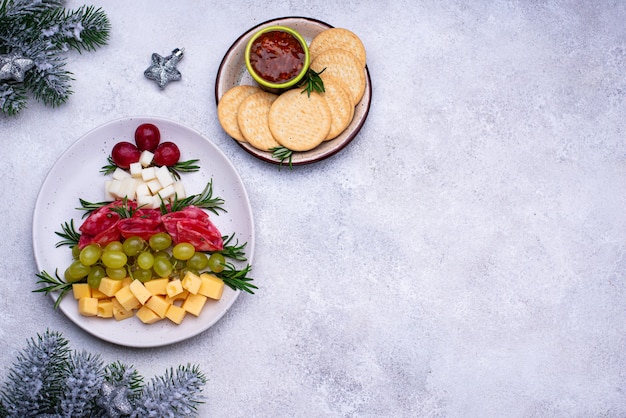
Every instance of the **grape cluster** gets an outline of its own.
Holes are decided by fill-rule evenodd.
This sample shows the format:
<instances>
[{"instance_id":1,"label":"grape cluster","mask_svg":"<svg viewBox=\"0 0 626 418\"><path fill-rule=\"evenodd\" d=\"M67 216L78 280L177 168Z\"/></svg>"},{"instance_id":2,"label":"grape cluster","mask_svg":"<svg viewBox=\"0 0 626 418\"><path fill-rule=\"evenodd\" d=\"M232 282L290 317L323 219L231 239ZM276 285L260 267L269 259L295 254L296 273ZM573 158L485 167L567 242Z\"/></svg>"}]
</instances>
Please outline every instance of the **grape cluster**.
<instances>
[{"instance_id":1,"label":"grape cluster","mask_svg":"<svg viewBox=\"0 0 626 418\"><path fill-rule=\"evenodd\" d=\"M69 283L74 283L87 281L91 288L97 289L103 277L121 280L129 276L142 282L148 281L154 278L173 277L182 277L188 270L197 274L209 270L216 274L223 271L225 264L225 259L223 255L217 252L210 254L196 251L192 244L184 242L173 245L171 236L164 232L153 234L148 241L136 236L129 237L123 241L113 241L103 247L95 243L88 244L83 248L73 247L73 260L64 273L65 280Z\"/></svg>"}]
</instances>

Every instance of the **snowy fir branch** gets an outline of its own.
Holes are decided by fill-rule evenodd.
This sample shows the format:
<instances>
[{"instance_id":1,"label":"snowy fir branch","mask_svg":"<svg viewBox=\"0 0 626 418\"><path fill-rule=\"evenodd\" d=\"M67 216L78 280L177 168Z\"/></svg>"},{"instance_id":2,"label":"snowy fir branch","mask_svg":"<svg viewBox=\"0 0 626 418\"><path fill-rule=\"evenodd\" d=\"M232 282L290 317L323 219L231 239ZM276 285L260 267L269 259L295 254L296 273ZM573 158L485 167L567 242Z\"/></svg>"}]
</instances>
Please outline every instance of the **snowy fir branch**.
<instances>
[{"instance_id":1,"label":"snowy fir branch","mask_svg":"<svg viewBox=\"0 0 626 418\"><path fill-rule=\"evenodd\" d=\"M70 85L72 74L65 67L65 57L62 55L71 49L78 51L94 51L108 42L110 27L108 18L102 9L91 6L83 6L75 10L66 10L64 6L65 2L60 0L0 0L0 108L4 114L15 115L26 107L29 93L37 100L54 107L66 102L72 92Z\"/></svg>"},{"instance_id":2,"label":"snowy fir branch","mask_svg":"<svg viewBox=\"0 0 626 418\"><path fill-rule=\"evenodd\" d=\"M164 375L155 377L147 384L143 385L143 378L133 367L117 362L105 365L99 355L82 351L70 350L68 341L59 333L48 331L29 341L27 346L18 356L0 390L0 416L15 418L20 417L57 418L64 417L79 418L86 417L135 418L151 416L158 417L197 417L197 406L205 401L202 392L207 379L196 364L167 369Z\"/></svg>"}]
</instances>

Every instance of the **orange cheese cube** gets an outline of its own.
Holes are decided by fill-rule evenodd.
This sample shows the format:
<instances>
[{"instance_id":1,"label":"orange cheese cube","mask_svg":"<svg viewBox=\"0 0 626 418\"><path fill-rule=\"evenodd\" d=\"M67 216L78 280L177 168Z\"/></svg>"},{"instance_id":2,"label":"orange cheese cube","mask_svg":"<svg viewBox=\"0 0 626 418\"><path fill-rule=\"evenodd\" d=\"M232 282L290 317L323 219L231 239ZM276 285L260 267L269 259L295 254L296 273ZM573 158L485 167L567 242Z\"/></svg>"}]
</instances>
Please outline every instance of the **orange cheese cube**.
<instances>
[{"instance_id":1,"label":"orange cheese cube","mask_svg":"<svg viewBox=\"0 0 626 418\"><path fill-rule=\"evenodd\" d=\"M198 292L200 294L216 300L219 300L222 296L224 288L224 282L220 279L214 275L206 273L202 273L200 276L201 282L201 286Z\"/></svg>"},{"instance_id":2,"label":"orange cheese cube","mask_svg":"<svg viewBox=\"0 0 626 418\"><path fill-rule=\"evenodd\" d=\"M96 298L97 299L105 299L110 297L106 295L97 289L92 289L92 297Z\"/></svg>"},{"instance_id":3,"label":"orange cheese cube","mask_svg":"<svg viewBox=\"0 0 626 418\"><path fill-rule=\"evenodd\" d=\"M113 317L113 303L111 299L102 299L98 300L97 312L97 316L100 317L105 318L109 318Z\"/></svg>"},{"instance_id":4,"label":"orange cheese cube","mask_svg":"<svg viewBox=\"0 0 626 418\"><path fill-rule=\"evenodd\" d=\"M181 281L178 279L176 279L169 282L166 287L166 291L167 295L171 298L182 293L184 289L183 289Z\"/></svg>"},{"instance_id":5,"label":"orange cheese cube","mask_svg":"<svg viewBox=\"0 0 626 418\"><path fill-rule=\"evenodd\" d=\"M146 302L152 295L148 289L147 290L143 283L138 280L134 280L129 286L129 288L132 293L143 306Z\"/></svg>"},{"instance_id":6,"label":"orange cheese cube","mask_svg":"<svg viewBox=\"0 0 626 418\"><path fill-rule=\"evenodd\" d=\"M176 324L180 324L183 320L185 316L186 312L182 307L180 307L173 305L169 305L169 307L166 313L166 317Z\"/></svg>"},{"instance_id":7,"label":"orange cheese cube","mask_svg":"<svg viewBox=\"0 0 626 418\"><path fill-rule=\"evenodd\" d=\"M78 300L78 309L80 314L84 316L96 316L98 312L98 299L87 297L85 297Z\"/></svg>"},{"instance_id":8,"label":"orange cheese cube","mask_svg":"<svg viewBox=\"0 0 626 418\"><path fill-rule=\"evenodd\" d=\"M195 295L197 294L202 282L198 276L192 272L187 272L184 277L182 281L182 287L190 293Z\"/></svg>"},{"instance_id":9,"label":"orange cheese cube","mask_svg":"<svg viewBox=\"0 0 626 418\"><path fill-rule=\"evenodd\" d=\"M115 293L121 289L123 284L121 280L116 280L106 277L102 277L98 290L107 296L112 297Z\"/></svg>"},{"instance_id":10,"label":"orange cheese cube","mask_svg":"<svg viewBox=\"0 0 626 418\"><path fill-rule=\"evenodd\" d=\"M202 295L196 294L198 295L189 294L189 295L181 307L188 312L196 316L199 316L202 309L206 303L207 297Z\"/></svg>"},{"instance_id":11,"label":"orange cheese cube","mask_svg":"<svg viewBox=\"0 0 626 418\"><path fill-rule=\"evenodd\" d=\"M131 317L135 315L134 314L133 310L128 310L124 308L116 298L113 298L111 301L113 306L112 309L113 317L118 321L120 321Z\"/></svg>"},{"instance_id":12,"label":"orange cheese cube","mask_svg":"<svg viewBox=\"0 0 626 418\"><path fill-rule=\"evenodd\" d=\"M166 302L164 297L158 295L154 295L146 302L145 306L149 307L153 311L161 318L164 318L168 309L170 304Z\"/></svg>"},{"instance_id":13,"label":"orange cheese cube","mask_svg":"<svg viewBox=\"0 0 626 418\"><path fill-rule=\"evenodd\" d=\"M143 323L147 324L151 324L161 320L161 316L160 318L156 313L146 306L142 306L137 310L136 315Z\"/></svg>"},{"instance_id":14,"label":"orange cheese cube","mask_svg":"<svg viewBox=\"0 0 626 418\"><path fill-rule=\"evenodd\" d=\"M133 294L130 290L130 286L123 286L119 291L115 293L115 298L121 305L125 310L130 311L137 308L141 305L139 301Z\"/></svg>"},{"instance_id":15,"label":"orange cheese cube","mask_svg":"<svg viewBox=\"0 0 626 418\"><path fill-rule=\"evenodd\" d=\"M165 296L165 298L166 302L170 304L174 304L178 301L183 301L188 297L189 293L187 290L183 290L183 292L179 293L172 297L168 296Z\"/></svg>"},{"instance_id":16,"label":"orange cheese cube","mask_svg":"<svg viewBox=\"0 0 626 418\"><path fill-rule=\"evenodd\" d=\"M150 291L152 295L163 295L167 294L166 287L169 282L169 278L161 278L157 279L153 279L148 281L144 283L144 286Z\"/></svg>"},{"instance_id":17,"label":"orange cheese cube","mask_svg":"<svg viewBox=\"0 0 626 418\"><path fill-rule=\"evenodd\" d=\"M72 286L73 295L76 300L78 300L85 297L91 297L91 287L86 283L74 283Z\"/></svg>"}]
</instances>

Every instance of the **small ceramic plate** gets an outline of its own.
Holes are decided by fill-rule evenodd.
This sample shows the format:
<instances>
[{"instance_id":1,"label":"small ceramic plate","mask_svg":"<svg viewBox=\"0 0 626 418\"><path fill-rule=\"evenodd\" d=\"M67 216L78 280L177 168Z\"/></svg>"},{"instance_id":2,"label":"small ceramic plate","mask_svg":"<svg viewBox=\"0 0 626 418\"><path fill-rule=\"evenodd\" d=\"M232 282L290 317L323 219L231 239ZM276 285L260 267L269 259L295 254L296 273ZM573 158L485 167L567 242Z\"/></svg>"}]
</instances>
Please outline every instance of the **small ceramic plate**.
<instances>
[{"instance_id":1,"label":"small ceramic plate","mask_svg":"<svg viewBox=\"0 0 626 418\"><path fill-rule=\"evenodd\" d=\"M332 26L322 21L303 17L285 17L264 22L250 29L236 40L225 55L220 65L216 80L215 89L216 105L223 94L231 88L238 85L257 85L247 71L244 60L244 53L247 42L255 32L265 27L275 25L287 26L299 32L309 44L316 35ZM312 150L304 152L294 152L292 158L292 165L302 165L317 162L333 155L340 151L354 139L363 125L369 112L372 91L369 72L366 65L365 69L366 77L366 86L364 94L361 100L356 106L353 120L343 133L333 140L327 141ZM236 141L243 149L256 157L269 163L280 164L279 160L273 158L271 152L258 150L249 144L244 142Z\"/></svg>"},{"instance_id":2,"label":"small ceramic plate","mask_svg":"<svg viewBox=\"0 0 626 418\"><path fill-rule=\"evenodd\" d=\"M72 260L71 250L68 246L55 247L61 239L56 233L64 223L73 221L77 231L82 223L84 212L75 208L80 207L79 197L92 203L105 200L105 180L109 178L100 173L100 169L104 166L114 144L121 141L134 142L134 133L137 126L143 123L153 123L160 129L162 142L169 141L175 142L181 150L181 161L199 159L200 171L180 174L187 195L200 194L208 183L212 181L213 195L224 199L224 208L228 211L219 215L209 214L211 220L223 235L234 235L240 244L247 243L245 248L247 263L251 264L254 247L254 229L251 209L247 193L241 180L233 165L215 145L196 131L166 119L147 117L119 119L99 127L89 132L72 145L57 161L42 184L36 203L33 218L33 246L38 272L45 271L54 277L56 270L61 278ZM175 343L199 334L213 325L227 312L241 292L233 290L226 286L222 298L218 301L208 300L199 317L188 314L179 326L166 319L150 325L143 324L138 318L133 317L120 321L95 317L86 317L79 314L76 301L70 291L60 303L59 309L79 327L103 340L129 347L153 347ZM53 300L59 296L55 292Z\"/></svg>"}]
</instances>

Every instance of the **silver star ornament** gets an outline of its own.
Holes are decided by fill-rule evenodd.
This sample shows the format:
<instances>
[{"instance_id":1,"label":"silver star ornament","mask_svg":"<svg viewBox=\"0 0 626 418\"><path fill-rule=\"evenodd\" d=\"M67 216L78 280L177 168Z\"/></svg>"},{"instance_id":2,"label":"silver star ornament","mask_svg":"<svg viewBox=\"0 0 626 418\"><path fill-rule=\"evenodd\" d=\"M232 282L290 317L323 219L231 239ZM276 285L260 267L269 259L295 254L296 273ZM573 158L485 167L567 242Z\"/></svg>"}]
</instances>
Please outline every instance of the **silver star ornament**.
<instances>
[{"instance_id":1,"label":"silver star ornament","mask_svg":"<svg viewBox=\"0 0 626 418\"><path fill-rule=\"evenodd\" d=\"M5 55L0 55L0 80L8 80L12 79L18 82L23 82L26 72L34 66L34 61L28 58L23 57L16 53Z\"/></svg>"},{"instance_id":2,"label":"silver star ornament","mask_svg":"<svg viewBox=\"0 0 626 418\"><path fill-rule=\"evenodd\" d=\"M182 77L181 73L177 70L176 66L183 56L184 49L179 49L177 48L172 51L172 54L166 57L163 57L156 53L152 53L152 65L144 71L144 75L149 79L155 81L161 89L164 89L170 81L179 81Z\"/></svg>"}]
</instances>

